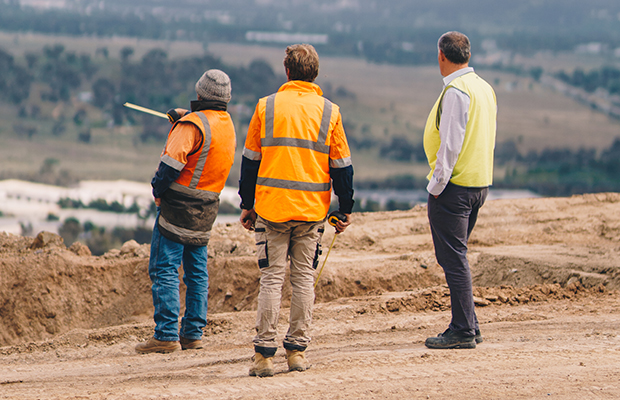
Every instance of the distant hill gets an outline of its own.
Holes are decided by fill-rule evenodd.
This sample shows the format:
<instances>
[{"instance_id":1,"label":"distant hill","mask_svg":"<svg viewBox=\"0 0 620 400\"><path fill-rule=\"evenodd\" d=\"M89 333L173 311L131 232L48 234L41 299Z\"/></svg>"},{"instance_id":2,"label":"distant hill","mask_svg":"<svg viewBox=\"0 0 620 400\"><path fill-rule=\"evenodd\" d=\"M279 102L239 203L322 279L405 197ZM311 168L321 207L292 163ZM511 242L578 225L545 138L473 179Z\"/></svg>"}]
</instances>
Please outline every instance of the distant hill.
<instances>
[{"instance_id":1,"label":"distant hill","mask_svg":"<svg viewBox=\"0 0 620 400\"><path fill-rule=\"evenodd\" d=\"M0 25L4 31L21 32L30 31L51 34L139 37L153 39L197 40L205 43L216 42L247 42L247 31L269 31L328 35L329 39L322 47L326 53L360 56L373 62L407 64L425 64L434 62L436 37L441 33L450 30L463 30L473 38L477 50L485 39L495 39L502 49L521 52L530 52L542 50L565 51L590 42L600 42L612 51L620 46L620 3L613 0L576 1L544 0L533 2L500 2L487 0L465 3L455 0L427 1L393 0L386 2L374 0L293 2L282 0L262 1L238 0L199 2L191 0L180 0L173 3L157 0L141 0L129 2L120 0L67 2L58 3L24 0L0 3Z\"/></svg>"}]
</instances>

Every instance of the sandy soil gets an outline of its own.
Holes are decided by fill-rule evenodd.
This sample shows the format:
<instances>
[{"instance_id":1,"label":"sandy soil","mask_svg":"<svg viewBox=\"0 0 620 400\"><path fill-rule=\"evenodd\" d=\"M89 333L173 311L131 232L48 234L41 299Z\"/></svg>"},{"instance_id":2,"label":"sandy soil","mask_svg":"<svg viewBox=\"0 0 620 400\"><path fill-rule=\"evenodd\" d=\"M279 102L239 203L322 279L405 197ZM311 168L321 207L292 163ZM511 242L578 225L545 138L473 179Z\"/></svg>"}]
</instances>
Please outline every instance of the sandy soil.
<instances>
[{"instance_id":1,"label":"sandy soil","mask_svg":"<svg viewBox=\"0 0 620 400\"><path fill-rule=\"evenodd\" d=\"M0 233L0 347L0 399L139 399L164 398L239 399L402 399L480 398L485 399L620 399L620 195L612 193L549 199L496 200L485 204L471 239L470 253L478 314L484 341L472 350L429 350L423 344L425 338L443 331L449 322L449 297L441 269L435 263L424 207L401 212L354 214L354 224L337 239L318 285L311 346L307 352L313 368L304 372L288 373L282 349L276 356L276 376L269 378L248 377L259 276L254 257L253 237L236 224L216 226L210 246L210 321L205 330L205 348L168 354L136 355L134 345L152 336L151 305L147 268L149 247L130 243L101 257L92 257L86 248L73 245L69 250L54 235L41 235L36 240ZM281 336L286 332L287 310L281 316ZM329 231L323 239L327 247L333 236Z\"/></svg>"}]
</instances>

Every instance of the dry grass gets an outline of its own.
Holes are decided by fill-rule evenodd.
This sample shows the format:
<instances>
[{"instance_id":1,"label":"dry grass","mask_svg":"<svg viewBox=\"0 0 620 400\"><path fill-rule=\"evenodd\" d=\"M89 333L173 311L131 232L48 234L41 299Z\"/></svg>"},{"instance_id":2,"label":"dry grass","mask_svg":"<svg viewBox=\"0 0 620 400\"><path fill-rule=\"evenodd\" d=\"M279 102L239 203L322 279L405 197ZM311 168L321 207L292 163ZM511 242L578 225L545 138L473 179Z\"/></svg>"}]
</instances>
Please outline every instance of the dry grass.
<instances>
[{"instance_id":1,"label":"dry grass","mask_svg":"<svg viewBox=\"0 0 620 400\"><path fill-rule=\"evenodd\" d=\"M165 50L170 58L178 58L204 54L203 43L195 42L178 42L159 40L153 40L122 37L105 38L65 36L61 35L46 35L34 33L14 33L0 32L0 47L19 57L29 52L39 52L44 46L60 44L64 46L66 51L72 51L79 54L84 53L94 56L99 48L107 48L110 58L119 58L120 50L127 46L134 49L133 59L139 59L151 49L158 48Z\"/></svg>"},{"instance_id":2,"label":"dry grass","mask_svg":"<svg viewBox=\"0 0 620 400\"><path fill-rule=\"evenodd\" d=\"M118 137L118 131L111 135L107 130L93 130L93 141L89 144L80 143L76 141L60 140L48 136L42 137L35 136L31 141L12 133L8 135L2 132L3 144L0 148L0 163L3 176L20 176L37 173L46 159L55 159L59 162L55 168L57 171L66 170L73 176L83 179L125 179L149 182L157 166L162 146L154 145L143 145L135 146L129 137Z\"/></svg>"}]
</instances>

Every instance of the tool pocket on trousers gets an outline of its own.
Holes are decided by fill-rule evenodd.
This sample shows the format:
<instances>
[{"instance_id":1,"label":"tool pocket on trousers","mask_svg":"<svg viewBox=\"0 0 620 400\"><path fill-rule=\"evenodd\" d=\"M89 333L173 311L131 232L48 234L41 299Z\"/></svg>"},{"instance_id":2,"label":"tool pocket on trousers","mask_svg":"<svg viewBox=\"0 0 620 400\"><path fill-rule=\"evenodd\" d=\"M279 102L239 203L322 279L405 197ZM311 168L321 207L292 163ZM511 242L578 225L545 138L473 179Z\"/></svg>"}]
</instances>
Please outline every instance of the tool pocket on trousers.
<instances>
[{"instance_id":1,"label":"tool pocket on trousers","mask_svg":"<svg viewBox=\"0 0 620 400\"><path fill-rule=\"evenodd\" d=\"M321 246L320 242L318 242L315 251L315 253L313 261L313 269L317 269L319 262L319 257L322 253Z\"/></svg>"},{"instance_id":2,"label":"tool pocket on trousers","mask_svg":"<svg viewBox=\"0 0 620 400\"><path fill-rule=\"evenodd\" d=\"M318 234L318 239L314 257L313 262L313 268L316 270L318 266L319 262L319 256L322 255L321 242L321 238L325 230L324 225L320 225L317 230Z\"/></svg>"},{"instance_id":3,"label":"tool pocket on trousers","mask_svg":"<svg viewBox=\"0 0 620 400\"><path fill-rule=\"evenodd\" d=\"M266 229L263 227L256 227L255 232L258 261L258 265L260 269L265 268L269 266L268 249L268 245Z\"/></svg>"}]
</instances>

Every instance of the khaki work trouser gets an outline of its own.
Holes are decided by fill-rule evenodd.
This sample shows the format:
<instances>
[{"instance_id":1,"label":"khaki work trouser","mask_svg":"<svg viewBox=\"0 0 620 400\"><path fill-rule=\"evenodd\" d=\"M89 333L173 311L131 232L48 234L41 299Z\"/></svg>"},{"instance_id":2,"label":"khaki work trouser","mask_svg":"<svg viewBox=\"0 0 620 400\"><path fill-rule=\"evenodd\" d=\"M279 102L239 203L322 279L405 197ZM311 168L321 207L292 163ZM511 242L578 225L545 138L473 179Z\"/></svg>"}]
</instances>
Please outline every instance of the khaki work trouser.
<instances>
[{"instance_id":1,"label":"khaki work trouser","mask_svg":"<svg viewBox=\"0 0 620 400\"><path fill-rule=\"evenodd\" d=\"M282 223L272 223L258 216L255 227L258 259L261 274L256 325L257 334L253 340L255 349L268 355L277 349L276 333L281 304L281 294L286 272L287 261L290 260L290 280L292 288L289 328L284 340L284 348L291 350L305 350L311 340L307 333L311 322L314 299L314 275L320 251L320 242L324 229L324 221L316 222L307 222L293 221Z\"/></svg>"}]
</instances>

